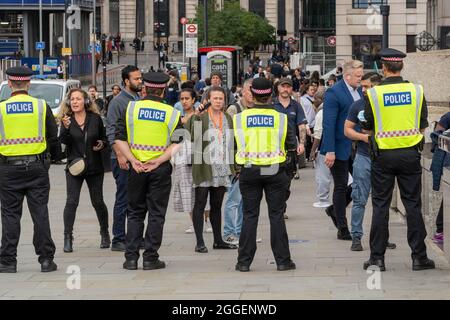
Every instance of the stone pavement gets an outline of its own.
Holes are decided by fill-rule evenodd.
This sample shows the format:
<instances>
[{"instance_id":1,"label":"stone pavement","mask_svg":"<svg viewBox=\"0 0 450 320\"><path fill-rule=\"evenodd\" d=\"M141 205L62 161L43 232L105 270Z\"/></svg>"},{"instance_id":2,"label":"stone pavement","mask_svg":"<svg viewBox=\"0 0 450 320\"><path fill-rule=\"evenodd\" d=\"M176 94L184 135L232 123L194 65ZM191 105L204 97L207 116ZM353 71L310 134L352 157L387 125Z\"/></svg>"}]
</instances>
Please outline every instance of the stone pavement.
<instances>
[{"instance_id":1,"label":"stone pavement","mask_svg":"<svg viewBox=\"0 0 450 320\"><path fill-rule=\"evenodd\" d=\"M0 299L321 299L450 299L450 266L428 240L428 255L436 261L437 269L418 272L411 271L410 251L406 241L406 226L401 217L391 213L390 224L391 240L397 244L397 249L388 251L386 257L387 272L381 273L381 289L376 289L378 281L370 281L375 289L369 290L367 284L369 277L373 276L362 269L362 264L368 257L368 235L363 238L364 252L350 252L350 242L336 240L336 231L330 220L321 209L313 208L314 196L314 172L311 168L301 169L301 181L293 181L291 198L288 204L289 219L287 225L292 256L297 265L297 271L277 272L270 246L269 226L266 203L262 205L258 234L263 240L259 245L250 273L241 273L234 270L237 252L228 250L212 250L212 235L207 233L205 239L210 252L206 254L194 253L195 235L183 233L188 225L188 217L174 212L171 202L168 210L163 242L160 252L161 258L167 265L167 269L152 271L128 271L122 269L123 254L99 248L99 228L95 213L90 203L86 185L84 185L74 231L74 253L63 253L63 228L62 213L66 198L63 166L51 166L51 179L50 210L52 233L57 247L56 260L59 270L48 274L41 273L32 244L32 223L25 204L22 222L22 235L19 247L17 274L0 274ZM111 173L106 173L104 191L111 218L115 187ZM80 266L81 288L71 290L67 288L69 266ZM371 214L367 214L365 221L365 231L369 228Z\"/></svg>"}]
</instances>

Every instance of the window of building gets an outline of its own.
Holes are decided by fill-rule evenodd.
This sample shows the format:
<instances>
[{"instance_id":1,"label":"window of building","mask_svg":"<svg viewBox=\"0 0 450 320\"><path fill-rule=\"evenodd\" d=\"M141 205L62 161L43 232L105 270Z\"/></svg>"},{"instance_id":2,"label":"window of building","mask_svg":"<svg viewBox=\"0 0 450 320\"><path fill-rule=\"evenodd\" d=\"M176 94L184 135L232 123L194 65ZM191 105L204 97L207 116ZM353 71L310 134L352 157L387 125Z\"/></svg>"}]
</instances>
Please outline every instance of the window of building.
<instances>
[{"instance_id":1,"label":"window of building","mask_svg":"<svg viewBox=\"0 0 450 320\"><path fill-rule=\"evenodd\" d=\"M178 9L179 17L178 21L181 21L180 20L181 18L186 17L186 0L179 0L178 3ZM183 25L179 22L178 22L178 35L181 36L183 35Z\"/></svg>"},{"instance_id":2,"label":"window of building","mask_svg":"<svg viewBox=\"0 0 450 320\"><path fill-rule=\"evenodd\" d=\"M414 52L416 52L416 46L415 42L416 38L416 35L407 35L407 53Z\"/></svg>"},{"instance_id":3,"label":"window of building","mask_svg":"<svg viewBox=\"0 0 450 320\"><path fill-rule=\"evenodd\" d=\"M286 22L285 18L286 8L286 1L284 0L278 0L278 18L277 29L280 30L286 30Z\"/></svg>"},{"instance_id":4,"label":"window of building","mask_svg":"<svg viewBox=\"0 0 450 320\"><path fill-rule=\"evenodd\" d=\"M109 11L110 18L109 19L109 29L111 33L111 34L116 35L120 32L119 28L120 24L119 4L119 0L110 0L109 2L110 6Z\"/></svg>"},{"instance_id":5,"label":"window of building","mask_svg":"<svg viewBox=\"0 0 450 320\"><path fill-rule=\"evenodd\" d=\"M382 47L382 36L375 35L377 36L352 36L352 45L353 55L355 59L361 60L364 64L364 69L375 69L375 64L379 65L379 59L377 56Z\"/></svg>"},{"instance_id":6,"label":"window of building","mask_svg":"<svg viewBox=\"0 0 450 320\"><path fill-rule=\"evenodd\" d=\"M300 11L299 13L300 6L300 2L301 1L297 0L295 1L294 2L294 27L295 37L299 37L298 32L300 28L300 24L299 26L300 20L300 15L299 17Z\"/></svg>"},{"instance_id":7,"label":"window of building","mask_svg":"<svg viewBox=\"0 0 450 320\"><path fill-rule=\"evenodd\" d=\"M353 0L353 8L356 9L365 9L369 7L371 5L381 5L383 4L383 0Z\"/></svg>"},{"instance_id":8,"label":"window of building","mask_svg":"<svg viewBox=\"0 0 450 320\"><path fill-rule=\"evenodd\" d=\"M336 26L336 4L335 0L303 0L303 29L315 31L319 31L325 29L329 29L334 30Z\"/></svg>"},{"instance_id":9,"label":"window of building","mask_svg":"<svg viewBox=\"0 0 450 320\"><path fill-rule=\"evenodd\" d=\"M137 18L136 25L137 31L136 33L138 37L141 37L141 35L145 34L145 1L143 0L137 0L136 3L136 20Z\"/></svg>"},{"instance_id":10,"label":"window of building","mask_svg":"<svg viewBox=\"0 0 450 320\"><path fill-rule=\"evenodd\" d=\"M264 18L265 18L265 0L249 0L249 11L259 15L260 16Z\"/></svg>"},{"instance_id":11,"label":"window of building","mask_svg":"<svg viewBox=\"0 0 450 320\"><path fill-rule=\"evenodd\" d=\"M154 7L154 37L157 43L158 39L158 23L159 25L159 37L165 38L169 36L169 0L161 0L153 3Z\"/></svg>"},{"instance_id":12,"label":"window of building","mask_svg":"<svg viewBox=\"0 0 450 320\"><path fill-rule=\"evenodd\" d=\"M417 0L406 0L406 8L417 8Z\"/></svg>"}]
</instances>

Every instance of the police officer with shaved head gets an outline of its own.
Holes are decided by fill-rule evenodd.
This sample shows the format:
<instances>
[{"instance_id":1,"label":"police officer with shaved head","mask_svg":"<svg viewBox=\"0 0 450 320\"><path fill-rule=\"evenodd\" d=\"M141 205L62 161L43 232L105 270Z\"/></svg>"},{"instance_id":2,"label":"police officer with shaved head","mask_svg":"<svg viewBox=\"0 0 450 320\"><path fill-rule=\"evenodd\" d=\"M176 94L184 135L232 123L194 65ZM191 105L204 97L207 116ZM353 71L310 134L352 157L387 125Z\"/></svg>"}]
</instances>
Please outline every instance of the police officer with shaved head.
<instances>
[{"instance_id":1,"label":"police officer with shaved head","mask_svg":"<svg viewBox=\"0 0 450 320\"><path fill-rule=\"evenodd\" d=\"M388 48L380 51L382 69L385 79L381 84L367 91L366 104L361 124L364 129L371 130L370 147L373 161L371 174L373 214L370 236L370 259L363 264L364 270L371 266L377 266L381 271L385 271L385 263L384 259L389 236L388 224L389 220L389 211L395 180L398 184L402 201L406 210L407 228L407 239L412 252L412 270L435 269L434 261L428 259L425 242L426 232L421 210L421 180L422 174L421 161L421 150L424 138L423 133L428 126L427 115L427 107L422 86L403 80L401 73L403 66L403 59L407 55L397 50Z\"/></svg>"},{"instance_id":2,"label":"police officer with shaved head","mask_svg":"<svg viewBox=\"0 0 450 320\"><path fill-rule=\"evenodd\" d=\"M171 144L171 137L175 129L180 126L180 112L163 101L166 85L169 80L169 76L163 73L151 72L143 75L147 96L143 100L129 102L125 115L119 119L117 124L115 145L131 164L132 168L129 173L127 199L128 197L128 215L125 259L123 269L134 270L138 269L139 249L144 230L144 221L148 211L148 224L144 239L145 249L143 256L143 270L151 270L165 268L165 263L159 259L158 250L161 245L166 212L171 188L171 179L172 167L169 160L176 144Z\"/></svg>"},{"instance_id":3,"label":"police officer with shaved head","mask_svg":"<svg viewBox=\"0 0 450 320\"><path fill-rule=\"evenodd\" d=\"M0 103L0 188L2 235L0 254L0 273L15 273L17 269L17 248L20 236L20 222L24 197L26 196L29 209L34 226L33 242L42 272L49 272L57 270L57 266L54 262L55 246L51 236L48 207L50 185L48 172L51 160L61 160L61 148L57 136L57 126L51 109L44 100L31 97L28 93L32 72L28 67L13 67L6 71L8 78L8 85L11 89L12 93L10 98Z\"/></svg>"}]
</instances>

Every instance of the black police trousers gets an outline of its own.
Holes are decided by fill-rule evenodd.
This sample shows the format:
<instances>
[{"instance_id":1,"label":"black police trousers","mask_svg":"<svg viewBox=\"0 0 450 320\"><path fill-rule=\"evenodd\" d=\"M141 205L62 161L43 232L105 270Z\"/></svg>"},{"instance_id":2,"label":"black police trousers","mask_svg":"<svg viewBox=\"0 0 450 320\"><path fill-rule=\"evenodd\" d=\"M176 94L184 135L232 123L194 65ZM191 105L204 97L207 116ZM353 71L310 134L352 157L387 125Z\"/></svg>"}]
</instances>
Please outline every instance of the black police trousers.
<instances>
[{"instance_id":1,"label":"black police trousers","mask_svg":"<svg viewBox=\"0 0 450 320\"><path fill-rule=\"evenodd\" d=\"M270 174L264 172L270 168L251 167L253 168L242 168L239 179L240 187L243 200L243 220L239 244L238 263L248 266L252 263L256 250L257 227L260 211L260 205L264 191L265 194L270 222L271 245L275 260L277 265L289 264L291 258L290 254L287 231L283 214L284 214L286 194L289 183L289 179L284 167L281 167Z\"/></svg>"},{"instance_id":2,"label":"black police trousers","mask_svg":"<svg viewBox=\"0 0 450 320\"><path fill-rule=\"evenodd\" d=\"M126 238L126 249L125 258L128 260L135 260L139 259L139 249L144 230L144 221L148 211L148 222L146 232L144 237L145 249L143 256L144 261L155 261L159 258L158 251L161 245L163 234L163 229L171 188L171 179L172 167L170 162L165 162L152 172L148 173L136 173L132 168L129 173L127 197L128 201L127 231Z\"/></svg>"},{"instance_id":3,"label":"black police trousers","mask_svg":"<svg viewBox=\"0 0 450 320\"><path fill-rule=\"evenodd\" d=\"M387 244L389 237L389 231L388 227L389 219L389 209L392 197L395 179L396 177L401 197L402 202L406 210L407 228L407 237L409 245L412 251L412 259L420 259L427 258L425 242L426 232L422 216L421 205L421 178L422 170L420 162L421 156L417 149L413 148L406 149L384 150L372 162L371 180L372 184L372 198L373 212L370 236L371 259L384 259Z\"/></svg>"},{"instance_id":4,"label":"black police trousers","mask_svg":"<svg viewBox=\"0 0 450 320\"><path fill-rule=\"evenodd\" d=\"M0 190L2 233L0 256L1 262L5 264L15 264L17 260L17 248L19 241L21 229L20 220L22 215L23 203L25 195L34 226L33 246L41 264L43 260L54 259L55 249L55 245L51 237L48 209L48 205L50 185L48 171L50 164L50 160L46 160L45 164L43 161L32 162L27 165L18 165L0 164Z\"/></svg>"}]
</instances>

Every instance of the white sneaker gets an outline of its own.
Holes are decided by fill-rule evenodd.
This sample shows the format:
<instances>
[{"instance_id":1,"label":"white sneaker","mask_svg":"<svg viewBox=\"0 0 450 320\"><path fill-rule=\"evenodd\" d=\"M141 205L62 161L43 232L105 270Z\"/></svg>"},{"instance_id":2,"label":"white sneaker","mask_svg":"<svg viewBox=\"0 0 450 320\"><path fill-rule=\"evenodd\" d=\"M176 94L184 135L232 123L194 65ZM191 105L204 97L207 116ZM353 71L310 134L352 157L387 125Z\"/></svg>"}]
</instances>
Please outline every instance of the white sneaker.
<instances>
[{"instance_id":1,"label":"white sneaker","mask_svg":"<svg viewBox=\"0 0 450 320\"><path fill-rule=\"evenodd\" d=\"M321 201L313 203L313 207L318 208L326 208L332 205L330 204L332 203L326 202L319 202Z\"/></svg>"},{"instance_id":2,"label":"white sneaker","mask_svg":"<svg viewBox=\"0 0 450 320\"><path fill-rule=\"evenodd\" d=\"M212 227L209 221L208 221L204 223L204 232L208 233L212 233L213 232Z\"/></svg>"},{"instance_id":3,"label":"white sneaker","mask_svg":"<svg viewBox=\"0 0 450 320\"><path fill-rule=\"evenodd\" d=\"M233 235L228 236L225 240L225 242L235 245L238 245L239 243L239 238L238 238Z\"/></svg>"},{"instance_id":4,"label":"white sneaker","mask_svg":"<svg viewBox=\"0 0 450 320\"><path fill-rule=\"evenodd\" d=\"M194 228L191 224L191 226L185 230L186 235L187 234L191 234L195 232Z\"/></svg>"},{"instance_id":5,"label":"white sneaker","mask_svg":"<svg viewBox=\"0 0 450 320\"><path fill-rule=\"evenodd\" d=\"M256 241L257 243L261 243L262 242L262 238L257 238Z\"/></svg>"}]
</instances>

